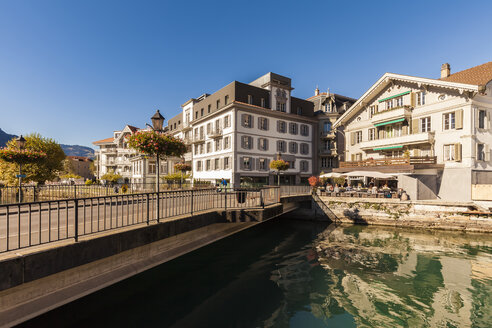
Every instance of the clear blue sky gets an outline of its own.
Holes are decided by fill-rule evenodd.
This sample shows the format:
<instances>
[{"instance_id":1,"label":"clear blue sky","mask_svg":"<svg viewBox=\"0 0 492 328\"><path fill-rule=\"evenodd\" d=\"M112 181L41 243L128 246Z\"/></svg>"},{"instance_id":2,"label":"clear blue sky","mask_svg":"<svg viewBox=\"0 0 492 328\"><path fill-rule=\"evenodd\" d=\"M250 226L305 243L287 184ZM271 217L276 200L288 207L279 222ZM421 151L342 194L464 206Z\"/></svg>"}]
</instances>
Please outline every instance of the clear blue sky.
<instances>
[{"instance_id":1,"label":"clear blue sky","mask_svg":"<svg viewBox=\"0 0 492 328\"><path fill-rule=\"evenodd\" d=\"M142 127L158 107L167 119L177 114L182 103L205 92L212 93L233 80L247 83L269 71L291 77L295 88L294 96L304 98L311 96L317 84L322 89L357 98L385 72L391 72L437 78L442 63L449 62L453 73L492 60L492 1L220 1L130 1L0 0L0 128L10 133L23 134L35 131L64 143L91 146L92 141L108 137L127 123Z\"/></svg>"}]
</instances>

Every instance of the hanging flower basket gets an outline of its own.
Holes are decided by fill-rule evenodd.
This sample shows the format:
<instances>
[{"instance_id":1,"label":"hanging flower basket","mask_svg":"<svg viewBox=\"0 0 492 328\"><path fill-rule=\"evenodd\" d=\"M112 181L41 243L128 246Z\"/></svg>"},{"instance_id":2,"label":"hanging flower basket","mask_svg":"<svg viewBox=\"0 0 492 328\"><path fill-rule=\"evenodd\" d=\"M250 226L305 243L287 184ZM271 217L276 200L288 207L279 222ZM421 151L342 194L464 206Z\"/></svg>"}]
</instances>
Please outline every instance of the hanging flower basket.
<instances>
[{"instance_id":1,"label":"hanging flower basket","mask_svg":"<svg viewBox=\"0 0 492 328\"><path fill-rule=\"evenodd\" d=\"M272 160L274 161L270 162L270 168L274 170L280 171L284 171L288 169L289 167L289 163L283 160Z\"/></svg>"},{"instance_id":2,"label":"hanging flower basket","mask_svg":"<svg viewBox=\"0 0 492 328\"><path fill-rule=\"evenodd\" d=\"M316 188L316 187L321 186L321 181L319 177L315 176L311 176L308 180L308 181L311 186L311 187Z\"/></svg>"},{"instance_id":3,"label":"hanging flower basket","mask_svg":"<svg viewBox=\"0 0 492 328\"><path fill-rule=\"evenodd\" d=\"M184 163L177 163L174 165L174 169L177 171L183 171L181 172L191 171L192 168L190 164Z\"/></svg>"},{"instance_id":4,"label":"hanging flower basket","mask_svg":"<svg viewBox=\"0 0 492 328\"><path fill-rule=\"evenodd\" d=\"M139 131L127 137L128 146L146 155L153 155L158 154L162 156L172 156L179 157L186 152L186 145L180 139L151 130L144 131Z\"/></svg>"},{"instance_id":5,"label":"hanging flower basket","mask_svg":"<svg viewBox=\"0 0 492 328\"><path fill-rule=\"evenodd\" d=\"M47 155L43 152L26 149L21 150L17 149L4 148L0 150L0 159L7 162L18 163L31 163L38 162L45 159Z\"/></svg>"}]
</instances>

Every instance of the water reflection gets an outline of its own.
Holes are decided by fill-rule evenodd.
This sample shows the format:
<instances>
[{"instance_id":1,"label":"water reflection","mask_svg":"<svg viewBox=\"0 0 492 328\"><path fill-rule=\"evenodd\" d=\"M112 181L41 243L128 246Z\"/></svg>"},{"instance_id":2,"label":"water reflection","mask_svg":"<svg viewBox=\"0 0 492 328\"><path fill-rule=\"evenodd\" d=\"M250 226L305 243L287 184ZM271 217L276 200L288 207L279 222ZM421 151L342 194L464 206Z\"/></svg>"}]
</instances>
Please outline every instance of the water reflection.
<instances>
[{"instance_id":1,"label":"water reflection","mask_svg":"<svg viewBox=\"0 0 492 328\"><path fill-rule=\"evenodd\" d=\"M33 327L55 327L62 326L95 327L104 326L133 327L137 326L156 327L455 327L489 327L492 320L492 234L466 234L451 232L431 232L383 227L354 226L338 227L300 221L280 219L245 231L145 272L55 310L24 324Z\"/></svg>"},{"instance_id":2,"label":"water reflection","mask_svg":"<svg viewBox=\"0 0 492 328\"><path fill-rule=\"evenodd\" d=\"M351 226L328 230L318 236L309 248L285 256L278 269L272 272L272 278L285 292L283 310L296 305L296 299L309 298L309 303L303 304L296 311L303 307L319 320L317 326L329 326L329 320L340 314L349 314L357 327L489 327L492 320L492 243L490 235L478 234L464 234L449 232L424 232L416 230L403 230L391 228ZM278 315L274 320L282 326L293 325L296 315L287 310L284 316ZM323 268L321 273L317 268L318 264ZM352 323L347 319L344 326Z\"/></svg>"}]
</instances>

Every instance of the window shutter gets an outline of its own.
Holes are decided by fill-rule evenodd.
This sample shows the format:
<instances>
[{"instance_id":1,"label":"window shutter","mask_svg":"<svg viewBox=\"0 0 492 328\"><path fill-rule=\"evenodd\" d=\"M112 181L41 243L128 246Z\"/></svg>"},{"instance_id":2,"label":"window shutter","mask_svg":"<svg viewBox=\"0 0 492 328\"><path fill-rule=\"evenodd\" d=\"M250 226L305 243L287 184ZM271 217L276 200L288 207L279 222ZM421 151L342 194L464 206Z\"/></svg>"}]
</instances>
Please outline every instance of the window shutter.
<instances>
[{"instance_id":1,"label":"window shutter","mask_svg":"<svg viewBox=\"0 0 492 328\"><path fill-rule=\"evenodd\" d=\"M242 114L241 117L241 126L245 127L246 126L245 123L246 118L246 114Z\"/></svg>"},{"instance_id":2,"label":"window shutter","mask_svg":"<svg viewBox=\"0 0 492 328\"><path fill-rule=\"evenodd\" d=\"M262 138L258 138L258 145L257 146L258 150L262 150L261 146L261 142Z\"/></svg>"},{"instance_id":3,"label":"window shutter","mask_svg":"<svg viewBox=\"0 0 492 328\"><path fill-rule=\"evenodd\" d=\"M475 118L474 122L475 124L475 128L478 129L479 127L479 116L480 110L479 108L475 108L474 112Z\"/></svg>"},{"instance_id":4,"label":"window shutter","mask_svg":"<svg viewBox=\"0 0 492 328\"><path fill-rule=\"evenodd\" d=\"M408 126L404 125L406 126L402 126L402 134L404 135L408 135Z\"/></svg>"},{"instance_id":5,"label":"window shutter","mask_svg":"<svg viewBox=\"0 0 492 328\"><path fill-rule=\"evenodd\" d=\"M249 138L249 149L253 149L253 139L251 136L247 138Z\"/></svg>"},{"instance_id":6,"label":"window shutter","mask_svg":"<svg viewBox=\"0 0 492 328\"><path fill-rule=\"evenodd\" d=\"M455 149L455 161L460 162L462 159L462 150L461 143L456 143L455 146L454 151Z\"/></svg>"},{"instance_id":7,"label":"window shutter","mask_svg":"<svg viewBox=\"0 0 492 328\"><path fill-rule=\"evenodd\" d=\"M240 165L240 169L242 170L246 169L244 167L244 157L239 157Z\"/></svg>"},{"instance_id":8,"label":"window shutter","mask_svg":"<svg viewBox=\"0 0 492 328\"><path fill-rule=\"evenodd\" d=\"M265 129L266 131L269 130L269 119L267 118L265 118Z\"/></svg>"},{"instance_id":9,"label":"window shutter","mask_svg":"<svg viewBox=\"0 0 492 328\"><path fill-rule=\"evenodd\" d=\"M245 138L243 137L241 137L241 147L244 149L246 149L245 140Z\"/></svg>"},{"instance_id":10,"label":"window shutter","mask_svg":"<svg viewBox=\"0 0 492 328\"><path fill-rule=\"evenodd\" d=\"M269 141L270 140L266 139L265 146L265 150L268 150L269 146Z\"/></svg>"},{"instance_id":11,"label":"window shutter","mask_svg":"<svg viewBox=\"0 0 492 328\"><path fill-rule=\"evenodd\" d=\"M486 126L485 124L486 129L490 129L491 127L491 113L488 111L486 111Z\"/></svg>"},{"instance_id":12,"label":"window shutter","mask_svg":"<svg viewBox=\"0 0 492 328\"><path fill-rule=\"evenodd\" d=\"M263 118L259 117L258 118L258 127L260 130L261 126L261 119Z\"/></svg>"},{"instance_id":13,"label":"window shutter","mask_svg":"<svg viewBox=\"0 0 492 328\"><path fill-rule=\"evenodd\" d=\"M416 134L419 133L419 119L412 119L412 134Z\"/></svg>"},{"instance_id":14,"label":"window shutter","mask_svg":"<svg viewBox=\"0 0 492 328\"><path fill-rule=\"evenodd\" d=\"M280 121L277 121L277 132L280 132Z\"/></svg>"},{"instance_id":15,"label":"window shutter","mask_svg":"<svg viewBox=\"0 0 492 328\"><path fill-rule=\"evenodd\" d=\"M414 92L411 92L410 95L410 105L411 107L415 107L415 98L416 96Z\"/></svg>"},{"instance_id":16,"label":"window shutter","mask_svg":"<svg viewBox=\"0 0 492 328\"><path fill-rule=\"evenodd\" d=\"M351 132L350 137L351 135L351 144L352 146L355 145L355 132Z\"/></svg>"},{"instance_id":17,"label":"window shutter","mask_svg":"<svg viewBox=\"0 0 492 328\"><path fill-rule=\"evenodd\" d=\"M250 124L251 126L249 127L254 128L254 120L252 115L249 115L250 119Z\"/></svg>"},{"instance_id":18,"label":"window shutter","mask_svg":"<svg viewBox=\"0 0 492 328\"><path fill-rule=\"evenodd\" d=\"M250 168L251 170L255 170L255 165L256 159L251 157L250 158Z\"/></svg>"},{"instance_id":19,"label":"window shutter","mask_svg":"<svg viewBox=\"0 0 492 328\"><path fill-rule=\"evenodd\" d=\"M280 142L282 141L277 141L277 152L281 151L280 150Z\"/></svg>"},{"instance_id":20,"label":"window shutter","mask_svg":"<svg viewBox=\"0 0 492 328\"><path fill-rule=\"evenodd\" d=\"M458 129L463 129L463 109L462 109L455 111L455 128Z\"/></svg>"}]
</instances>

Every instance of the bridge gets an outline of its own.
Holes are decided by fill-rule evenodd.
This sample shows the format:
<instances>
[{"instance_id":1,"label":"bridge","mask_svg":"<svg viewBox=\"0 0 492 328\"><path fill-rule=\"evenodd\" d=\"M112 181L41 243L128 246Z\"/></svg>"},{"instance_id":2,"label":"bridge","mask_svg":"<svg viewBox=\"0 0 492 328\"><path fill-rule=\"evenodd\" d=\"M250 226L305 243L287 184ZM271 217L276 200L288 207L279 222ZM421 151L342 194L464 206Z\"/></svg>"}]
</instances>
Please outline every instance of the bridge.
<instances>
[{"instance_id":1,"label":"bridge","mask_svg":"<svg viewBox=\"0 0 492 328\"><path fill-rule=\"evenodd\" d=\"M309 212L312 202L310 186L270 186L256 189L205 189L129 194L0 205L0 327L14 325L155 266L265 221L302 207Z\"/></svg>"}]
</instances>

